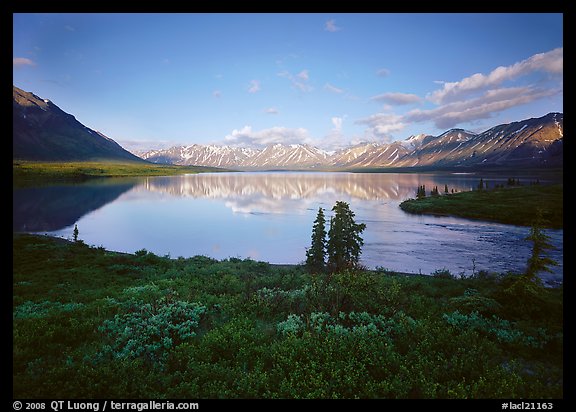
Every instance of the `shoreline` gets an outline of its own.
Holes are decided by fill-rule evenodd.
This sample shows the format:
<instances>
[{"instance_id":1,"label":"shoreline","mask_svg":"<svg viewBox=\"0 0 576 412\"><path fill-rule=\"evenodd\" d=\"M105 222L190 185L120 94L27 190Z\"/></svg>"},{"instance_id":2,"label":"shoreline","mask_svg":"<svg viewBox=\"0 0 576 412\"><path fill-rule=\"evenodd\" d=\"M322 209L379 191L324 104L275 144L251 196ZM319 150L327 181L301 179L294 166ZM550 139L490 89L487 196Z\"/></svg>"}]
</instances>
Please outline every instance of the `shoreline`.
<instances>
[{"instance_id":1,"label":"shoreline","mask_svg":"<svg viewBox=\"0 0 576 412\"><path fill-rule=\"evenodd\" d=\"M445 194L434 196L430 195L420 199L409 199L400 203L399 207L406 213L436 216L451 216L481 221L522 226L532 226L536 224L543 228L550 229L563 229L563 183L555 184L539 184L508 187L486 190L487 189Z\"/></svg>"},{"instance_id":2,"label":"shoreline","mask_svg":"<svg viewBox=\"0 0 576 412\"><path fill-rule=\"evenodd\" d=\"M168 259L171 261L185 260L199 258L212 260L216 263L235 260L250 262L267 265L271 268L283 270L301 270L305 272L306 268L304 264L271 263L266 261L255 260L248 257L231 257L219 259L203 255L195 255L187 257L173 257L157 255L150 251L146 251L148 255L163 259ZM463 279L473 279L475 275L463 276L459 274L454 274L445 269L438 269L430 274L422 273L398 271L386 269L373 269L360 265L360 270L369 273L395 277L443 278L456 280ZM76 243L72 240L47 234L23 232L13 232L13 239L16 237L27 236L35 238L48 239L52 242L70 247L74 247ZM97 249L101 248L107 253L120 256L124 256L136 259L139 256L135 253L112 250L98 246L86 244L81 239L77 243L90 249ZM563 286L563 272L561 282L553 278L551 274L544 273L540 273L539 276L542 281L544 286L548 288L555 288ZM483 276L490 278L496 278L510 274L521 275L521 272L511 272L505 273L489 272L480 269L475 276Z\"/></svg>"}]
</instances>

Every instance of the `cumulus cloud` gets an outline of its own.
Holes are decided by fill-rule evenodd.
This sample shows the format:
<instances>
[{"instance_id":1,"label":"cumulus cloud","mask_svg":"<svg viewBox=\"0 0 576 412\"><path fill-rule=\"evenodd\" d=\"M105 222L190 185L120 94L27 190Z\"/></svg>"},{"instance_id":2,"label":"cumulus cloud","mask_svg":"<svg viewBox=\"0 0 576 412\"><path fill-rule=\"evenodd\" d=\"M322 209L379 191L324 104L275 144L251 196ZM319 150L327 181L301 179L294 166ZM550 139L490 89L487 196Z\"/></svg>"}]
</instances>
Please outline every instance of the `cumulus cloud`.
<instances>
[{"instance_id":1,"label":"cumulus cloud","mask_svg":"<svg viewBox=\"0 0 576 412\"><path fill-rule=\"evenodd\" d=\"M332 116L331 121L334 127L334 130L339 132L342 130L343 118L341 117L333 117Z\"/></svg>"},{"instance_id":2,"label":"cumulus cloud","mask_svg":"<svg viewBox=\"0 0 576 412\"><path fill-rule=\"evenodd\" d=\"M330 118L332 124L332 128L329 133L319 140L317 146L329 151L333 151L341 149L346 147L350 144L346 140L342 130L344 120L347 118L347 114L342 116L334 116Z\"/></svg>"},{"instance_id":3,"label":"cumulus cloud","mask_svg":"<svg viewBox=\"0 0 576 412\"><path fill-rule=\"evenodd\" d=\"M260 83L260 81L258 80L251 80L250 83L250 85L248 89L248 92L252 94L256 93L261 90Z\"/></svg>"},{"instance_id":4,"label":"cumulus cloud","mask_svg":"<svg viewBox=\"0 0 576 412\"><path fill-rule=\"evenodd\" d=\"M405 105L417 103L422 103L422 98L414 94L395 92L397 93L386 93L375 96L370 99L375 101L382 102L392 105Z\"/></svg>"},{"instance_id":5,"label":"cumulus cloud","mask_svg":"<svg viewBox=\"0 0 576 412\"><path fill-rule=\"evenodd\" d=\"M401 130L406 126L403 120L403 116L392 113L378 113L365 118L358 120L354 123L369 126L366 132L367 138L372 139L374 138L385 139L389 138L390 133Z\"/></svg>"},{"instance_id":6,"label":"cumulus cloud","mask_svg":"<svg viewBox=\"0 0 576 412\"><path fill-rule=\"evenodd\" d=\"M526 59L509 66L500 66L493 70L487 75L479 73L464 78L456 82L444 82L442 88L431 93L428 97L429 100L437 104L442 104L457 100L473 92L486 88L494 87L499 85L505 81L512 80L536 72L543 72L562 75L563 71L563 48L562 47L543 53L536 54Z\"/></svg>"},{"instance_id":7,"label":"cumulus cloud","mask_svg":"<svg viewBox=\"0 0 576 412\"><path fill-rule=\"evenodd\" d=\"M331 19L326 22L324 27L325 31L332 32L336 32L342 29L338 26L336 24L334 19Z\"/></svg>"},{"instance_id":8,"label":"cumulus cloud","mask_svg":"<svg viewBox=\"0 0 576 412\"><path fill-rule=\"evenodd\" d=\"M36 64L35 62L30 59L22 57L14 57L13 60L13 67L33 66L37 65Z\"/></svg>"},{"instance_id":9,"label":"cumulus cloud","mask_svg":"<svg viewBox=\"0 0 576 412\"><path fill-rule=\"evenodd\" d=\"M282 144L311 144L312 141L307 130L303 128L298 128L274 127L258 131L252 130L252 126L245 126L240 129L234 129L231 134L227 135L225 139L226 144L233 145L245 145L255 147L264 147L273 144L281 143Z\"/></svg>"}]
</instances>

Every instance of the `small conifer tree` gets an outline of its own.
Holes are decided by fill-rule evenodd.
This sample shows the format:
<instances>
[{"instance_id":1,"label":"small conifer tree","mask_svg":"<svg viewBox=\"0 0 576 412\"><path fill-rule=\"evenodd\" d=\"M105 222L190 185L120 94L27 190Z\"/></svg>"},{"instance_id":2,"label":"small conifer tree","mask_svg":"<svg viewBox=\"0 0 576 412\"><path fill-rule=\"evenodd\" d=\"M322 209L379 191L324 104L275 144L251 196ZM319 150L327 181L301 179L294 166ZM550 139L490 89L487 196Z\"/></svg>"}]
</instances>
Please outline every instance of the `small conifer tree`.
<instances>
[{"instance_id":1,"label":"small conifer tree","mask_svg":"<svg viewBox=\"0 0 576 412\"><path fill-rule=\"evenodd\" d=\"M530 230L530 234L525 239L532 242L532 251L527 263L526 275L534 281L538 272L544 271L551 272L549 266L556 266L559 264L547 255L546 251L554 249L554 247L550 242L550 237L544 233L542 228L543 224L542 212L538 209L538 214Z\"/></svg>"},{"instance_id":2,"label":"small conifer tree","mask_svg":"<svg viewBox=\"0 0 576 412\"><path fill-rule=\"evenodd\" d=\"M416 198L419 199L426 197L425 186L426 185L422 185L418 187L416 195Z\"/></svg>"},{"instance_id":3,"label":"small conifer tree","mask_svg":"<svg viewBox=\"0 0 576 412\"><path fill-rule=\"evenodd\" d=\"M328 264L331 270L335 272L348 268L353 268L358 265L362 247L364 243L361 234L367 226L363 223L359 224L354 221L355 214L350 209L348 204L342 201L338 201L332 210L335 214L331 218L330 222L329 237L327 245L328 259Z\"/></svg>"},{"instance_id":4,"label":"small conifer tree","mask_svg":"<svg viewBox=\"0 0 576 412\"><path fill-rule=\"evenodd\" d=\"M325 223L326 223L323 209L320 206L312 231L312 238L311 247L306 252L306 265L311 272L322 272L325 268L326 244L326 234Z\"/></svg>"},{"instance_id":5,"label":"small conifer tree","mask_svg":"<svg viewBox=\"0 0 576 412\"><path fill-rule=\"evenodd\" d=\"M74 242L78 242L78 239L79 231L77 227L77 224L75 224L73 232L73 240Z\"/></svg>"}]
</instances>

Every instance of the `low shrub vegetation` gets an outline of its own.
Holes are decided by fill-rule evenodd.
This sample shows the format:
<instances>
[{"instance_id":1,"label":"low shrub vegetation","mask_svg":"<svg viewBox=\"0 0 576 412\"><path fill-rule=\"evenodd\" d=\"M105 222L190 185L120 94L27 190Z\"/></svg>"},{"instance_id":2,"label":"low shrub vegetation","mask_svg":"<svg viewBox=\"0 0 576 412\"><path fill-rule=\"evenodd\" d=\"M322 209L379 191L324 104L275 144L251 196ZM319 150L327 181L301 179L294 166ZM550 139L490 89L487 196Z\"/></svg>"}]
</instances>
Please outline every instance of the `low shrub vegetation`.
<instances>
[{"instance_id":1,"label":"low shrub vegetation","mask_svg":"<svg viewBox=\"0 0 576 412\"><path fill-rule=\"evenodd\" d=\"M420 188L415 199L408 199L400 204L401 209L410 213L455 216L474 219L479 219L517 225L531 226L539 216L545 223L544 227L555 228L563 228L563 184L539 185L501 187L488 190L484 188L466 192L438 194L434 196L423 196Z\"/></svg>"},{"instance_id":2,"label":"low shrub vegetation","mask_svg":"<svg viewBox=\"0 0 576 412\"><path fill-rule=\"evenodd\" d=\"M122 254L59 239L28 235L13 235L13 398L386 398L563 398L563 343L562 288L546 288L519 275L482 274L471 278L456 278L441 270L434 276L406 275L386 270L370 271L357 267L334 272L310 273L305 266L283 267L250 260L232 259L218 261L204 257L169 259L142 250L134 254Z\"/></svg>"}]
</instances>

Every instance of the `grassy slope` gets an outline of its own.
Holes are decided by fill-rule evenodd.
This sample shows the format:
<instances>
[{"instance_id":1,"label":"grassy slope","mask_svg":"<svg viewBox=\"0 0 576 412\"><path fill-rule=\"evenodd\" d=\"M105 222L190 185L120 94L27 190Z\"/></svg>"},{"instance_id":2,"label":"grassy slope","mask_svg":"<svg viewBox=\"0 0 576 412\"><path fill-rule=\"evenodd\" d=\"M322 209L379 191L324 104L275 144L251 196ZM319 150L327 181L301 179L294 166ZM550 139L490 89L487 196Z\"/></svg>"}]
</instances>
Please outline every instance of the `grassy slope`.
<instances>
[{"instance_id":1,"label":"grassy slope","mask_svg":"<svg viewBox=\"0 0 576 412\"><path fill-rule=\"evenodd\" d=\"M461 279L362 272L335 275L329 278L308 275L299 267L277 267L264 263L235 259L217 261L202 257L169 259L141 251L132 256L47 237L14 234L13 241L13 398L295 398L359 397L400 398L562 398L562 289L546 289L520 282L514 277Z\"/></svg>"},{"instance_id":2,"label":"grassy slope","mask_svg":"<svg viewBox=\"0 0 576 412\"><path fill-rule=\"evenodd\" d=\"M188 173L221 172L227 170L209 167L164 165L141 162L94 161L76 162L46 162L18 161L14 160L13 165L13 186L19 186L41 182L79 180L95 177L134 176L150 176L183 174Z\"/></svg>"},{"instance_id":3,"label":"grassy slope","mask_svg":"<svg viewBox=\"0 0 576 412\"><path fill-rule=\"evenodd\" d=\"M548 221L546 227L563 228L563 184L555 185L536 185L479 191L462 192L434 197L428 196L422 199L409 199L399 205L403 210L410 213L425 214L447 215L492 221L510 224L531 226L536 218L539 209L542 213L542 217Z\"/></svg>"}]
</instances>

